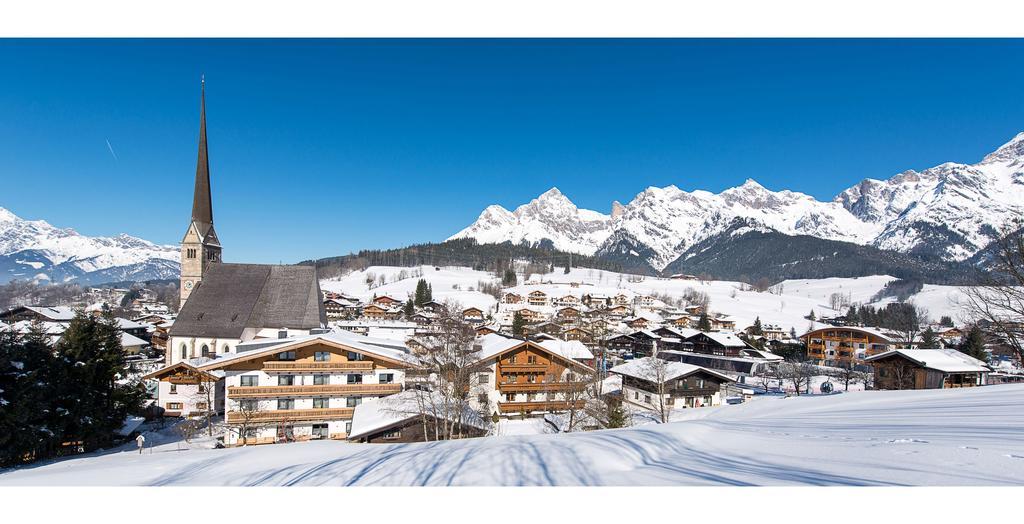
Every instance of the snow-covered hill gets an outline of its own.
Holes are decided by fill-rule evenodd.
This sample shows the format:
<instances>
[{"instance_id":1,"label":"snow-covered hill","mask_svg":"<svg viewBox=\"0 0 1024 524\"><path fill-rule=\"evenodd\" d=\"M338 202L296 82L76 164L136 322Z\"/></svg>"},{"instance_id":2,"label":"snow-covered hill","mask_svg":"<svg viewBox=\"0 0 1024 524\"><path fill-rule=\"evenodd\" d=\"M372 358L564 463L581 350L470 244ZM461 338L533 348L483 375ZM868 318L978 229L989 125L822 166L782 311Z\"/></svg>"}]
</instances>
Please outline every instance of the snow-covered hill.
<instances>
[{"instance_id":1,"label":"snow-covered hill","mask_svg":"<svg viewBox=\"0 0 1024 524\"><path fill-rule=\"evenodd\" d=\"M741 405L685 410L693 419L665 424L568 434L510 435L443 442L403 444L355 444L330 441L215 449L173 441L172 431L150 434L146 442L158 444L145 454L136 453L133 442L111 451L0 472L0 486L220 486L469 485L473 486L712 485L814 485L888 486L903 485L1022 485L1024 473L1024 384L957 389L904 391L862 391L823 396L760 399Z\"/></svg>"},{"instance_id":2,"label":"snow-covered hill","mask_svg":"<svg viewBox=\"0 0 1024 524\"><path fill-rule=\"evenodd\" d=\"M740 218L752 227L873 246L888 250L938 255L945 260L963 261L987 245L993 234L1010 219L1024 214L1024 133L1020 134L975 165L948 163L920 172L906 171L886 180L866 179L825 203L797 191L770 191L753 180L716 194L700 190L688 192L674 186L646 188L625 206L613 202L611 214L580 209L555 188L511 212L498 205L489 206L474 223L450 238L473 238L482 243L551 241L556 248L587 254L635 253L656 269L662 269L695 244L726 231Z\"/></svg>"},{"instance_id":3,"label":"snow-covered hill","mask_svg":"<svg viewBox=\"0 0 1024 524\"><path fill-rule=\"evenodd\" d=\"M730 315L740 329L750 325L759 317L763 323L780 325L787 332L791 329L803 334L813 323L803 317L813 310L818 318L844 314L846 309L834 310L830 307L830 294L840 293L854 303L871 304L872 297L894 278L890 276L793 280L781 281L774 289L775 293L744 290L748 286L732 281L703 281L681 280L659 277L643 277L587 268L573 268L568 275L559 270L552 273L532 275L532 280L550 282L543 284L521 284L512 290L523 294L538 288L553 296L592 294L614 295L624 291L629 295L658 295L679 298L694 292L707 293L712 311ZM434 298L439 301L452 300L466 307L475 307L492 312L497 303L495 298L479 291L480 283L492 283L495 277L490 273L467 268L422 266L411 268L375 266L335 279L321 280L323 291L332 291L367 300L373 296L388 295L403 301L414 293L417 281L422 278L432 285ZM926 308L930 317L936 320L945 314L959 321L963 315L958 303L961 288L954 286L928 286L908 299ZM378 280L383 275L386 284L369 287L366 280ZM888 303L889 299L874 304L879 306Z\"/></svg>"},{"instance_id":4,"label":"snow-covered hill","mask_svg":"<svg viewBox=\"0 0 1024 524\"><path fill-rule=\"evenodd\" d=\"M177 277L179 269L179 250L177 246L164 246L124 234L113 237L90 237L82 235L69 228L57 228L42 220L26 221L0 206L0 283L15 279L60 282L75 281L92 284L124 280L145 280Z\"/></svg>"}]
</instances>

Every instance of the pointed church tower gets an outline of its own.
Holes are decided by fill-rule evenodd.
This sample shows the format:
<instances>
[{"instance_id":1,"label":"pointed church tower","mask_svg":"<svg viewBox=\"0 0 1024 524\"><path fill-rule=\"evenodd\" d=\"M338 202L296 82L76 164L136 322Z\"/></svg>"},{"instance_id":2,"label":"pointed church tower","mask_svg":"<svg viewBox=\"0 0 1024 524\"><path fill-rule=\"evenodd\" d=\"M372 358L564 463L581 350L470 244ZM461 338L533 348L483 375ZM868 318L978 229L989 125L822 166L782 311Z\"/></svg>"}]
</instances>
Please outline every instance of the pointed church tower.
<instances>
[{"instance_id":1,"label":"pointed church tower","mask_svg":"<svg viewBox=\"0 0 1024 524\"><path fill-rule=\"evenodd\" d=\"M189 296L201 284L206 268L212 263L219 263L221 259L221 247L213 226L212 207L206 128L205 99L205 79L201 84L201 107L199 145L191 222L181 243L180 298L180 304L184 305Z\"/></svg>"}]
</instances>

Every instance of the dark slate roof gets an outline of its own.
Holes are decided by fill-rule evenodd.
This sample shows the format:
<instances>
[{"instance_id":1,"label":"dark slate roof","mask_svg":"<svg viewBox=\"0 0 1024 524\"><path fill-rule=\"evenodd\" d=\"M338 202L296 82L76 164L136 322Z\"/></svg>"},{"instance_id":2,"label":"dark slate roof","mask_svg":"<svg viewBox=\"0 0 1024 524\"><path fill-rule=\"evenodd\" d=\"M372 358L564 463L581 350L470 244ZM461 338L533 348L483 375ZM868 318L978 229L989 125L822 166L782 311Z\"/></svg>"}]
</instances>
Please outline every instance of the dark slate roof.
<instances>
[{"instance_id":1,"label":"dark slate roof","mask_svg":"<svg viewBox=\"0 0 1024 524\"><path fill-rule=\"evenodd\" d=\"M240 338L245 328L275 328L314 329L326 324L326 314L322 303L316 268L311 266L212 263L208 267L201 283L192 293L182 308L170 331L170 336Z\"/></svg>"},{"instance_id":2,"label":"dark slate roof","mask_svg":"<svg viewBox=\"0 0 1024 524\"><path fill-rule=\"evenodd\" d=\"M205 106L205 81L202 84L200 126L200 130L193 204L192 219L201 225L200 234L205 236L205 230L213 223L211 198L209 166L207 142Z\"/></svg>"}]
</instances>

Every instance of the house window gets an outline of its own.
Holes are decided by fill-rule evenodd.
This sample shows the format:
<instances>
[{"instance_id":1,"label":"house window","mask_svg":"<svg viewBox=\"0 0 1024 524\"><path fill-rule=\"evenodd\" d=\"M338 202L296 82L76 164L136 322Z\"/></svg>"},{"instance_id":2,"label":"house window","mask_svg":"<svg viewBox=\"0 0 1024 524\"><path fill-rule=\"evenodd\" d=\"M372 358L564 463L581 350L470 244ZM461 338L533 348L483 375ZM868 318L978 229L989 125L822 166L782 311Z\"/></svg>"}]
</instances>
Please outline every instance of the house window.
<instances>
[{"instance_id":1,"label":"house window","mask_svg":"<svg viewBox=\"0 0 1024 524\"><path fill-rule=\"evenodd\" d=\"M400 438L401 434L401 429L395 429L386 432L382 434L382 438L388 440L392 440Z\"/></svg>"},{"instance_id":2,"label":"house window","mask_svg":"<svg viewBox=\"0 0 1024 524\"><path fill-rule=\"evenodd\" d=\"M314 355L314 360L317 362L326 362L330 360L330 353L325 351L317 351Z\"/></svg>"},{"instance_id":3,"label":"house window","mask_svg":"<svg viewBox=\"0 0 1024 524\"><path fill-rule=\"evenodd\" d=\"M201 393L206 393L206 387L204 384L200 383L198 386L198 393L203 394Z\"/></svg>"},{"instance_id":4,"label":"house window","mask_svg":"<svg viewBox=\"0 0 1024 524\"><path fill-rule=\"evenodd\" d=\"M347 374L347 384L362 384L362 378L363 378L361 374Z\"/></svg>"},{"instance_id":5,"label":"house window","mask_svg":"<svg viewBox=\"0 0 1024 524\"><path fill-rule=\"evenodd\" d=\"M517 355L514 354L510 355L508 360L509 364L515 364L516 362L516 356Z\"/></svg>"},{"instance_id":6,"label":"house window","mask_svg":"<svg viewBox=\"0 0 1024 524\"><path fill-rule=\"evenodd\" d=\"M317 374L313 376L313 385L325 385L329 384L328 375L322 374Z\"/></svg>"},{"instance_id":7,"label":"house window","mask_svg":"<svg viewBox=\"0 0 1024 524\"><path fill-rule=\"evenodd\" d=\"M644 401L647 403L651 403L651 396L649 395L645 395L644 397Z\"/></svg>"},{"instance_id":8,"label":"house window","mask_svg":"<svg viewBox=\"0 0 1024 524\"><path fill-rule=\"evenodd\" d=\"M639 394L638 392L634 392L634 400L638 400L639 398Z\"/></svg>"},{"instance_id":9,"label":"house window","mask_svg":"<svg viewBox=\"0 0 1024 524\"><path fill-rule=\"evenodd\" d=\"M258 400L252 399L247 399L239 401L239 410L249 412L257 411L259 408Z\"/></svg>"},{"instance_id":10,"label":"house window","mask_svg":"<svg viewBox=\"0 0 1024 524\"><path fill-rule=\"evenodd\" d=\"M183 408L183 404L179 402L170 402L166 404L166 409L171 410L180 410Z\"/></svg>"},{"instance_id":11,"label":"house window","mask_svg":"<svg viewBox=\"0 0 1024 524\"><path fill-rule=\"evenodd\" d=\"M527 375L527 382L530 383L535 383L536 381L536 375L534 374L531 374Z\"/></svg>"},{"instance_id":12,"label":"house window","mask_svg":"<svg viewBox=\"0 0 1024 524\"><path fill-rule=\"evenodd\" d=\"M172 394L177 394L177 384L171 383L169 387L169 393Z\"/></svg>"},{"instance_id":13,"label":"house window","mask_svg":"<svg viewBox=\"0 0 1024 524\"><path fill-rule=\"evenodd\" d=\"M478 403L483 404L487 404L488 402L488 395L484 393L485 394L479 394L478 397Z\"/></svg>"},{"instance_id":14,"label":"house window","mask_svg":"<svg viewBox=\"0 0 1024 524\"><path fill-rule=\"evenodd\" d=\"M478 383L481 384L489 384L489 379L490 375L486 373L482 373L478 374Z\"/></svg>"},{"instance_id":15,"label":"house window","mask_svg":"<svg viewBox=\"0 0 1024 524\"><path fill-rule=\"evenodd\" d=\"M505 396L505 400L508 402L514 402L515 400L515 394L513 393L507 393Z\"/></svg>"},{"instance_id":16,"label":"house window","mask_svg":"<svg viewBox=\"0 0 1024 524\"><path fill-rule=\"evenodd\" d=\"M346 434L352 433L351 432L352 426L352 423L350 422L346 422L345 425L345 430Z\"/></svg>"},{"instance_id":17,"label":"house window","mask_svg":"<svg viewBox=\"0 0 1024 524\"><path fill-rule=\"evenodd\" d=\"M258 385L258 376L254 375L241 375L240 378L240 385L246 387L253 387Z\"/></svg>"},{"instance_id":18,"label":"house window","mask_svg":"<svg viewBox=\"0 0 1024 524\"><path fill-rule=\"evenodd\" d=\"M362 361L364 356L360 353L350 351L348 352L347 353L347 360L352 361Z\"/></svg>"},{"instance_id":19,"label":"house window","mask_svg":"<svg viewBox=\"0 0 1024 524\"><path fill-rule=\"evenodd\" d=\"M394 373L383 373L379 375L379 383L384 384L390 384L394 382Z\"/></svg>"},{"instance_id":20,"label":"house window","mask_svg":"<svg viewBox=\"0 0 1024 524\"><path fill-rule=\"evenodd\" d=\"M278 377L278 386L294 386L294 375L282 375Z\"/></svg>"},{"instance_id":21,"label":"house window","mask_svg":"<svg viewBox=\"0 0 1024 524\"><path fill-rule=\"evenodd\" d=\"M328 428L328 424L314 424L312 427L312 439L325 439L329 437Z\"/></svg>"},{"instance_id":22,"label":"house window","mask_svg":"<svg viewBox=\"0 0 1024 524\"><path fill-rule=\"evenodd\" d=\"M697 387L698 389L702 389L705 387L705 383L704 379L697 379Z\"/></svg>"},{"instance_id":23,"label":"house window","mask_svg":"<svg viewBox=\"0 0 1024 524\"><path fill-rule=\"evenodd\" d=\"M361 404L362 397L347 397L346 400L346 407L353 408Z\"/></svg>"},{"instance_id":24,"label":"house window","mask_svg":"<svg viewBox=\"0 0 1024 524\"><path fill-rule=\"evenodd\" d=\"M295 351L286 351L278 354L278 361L295 361L296 357Z\"/></svg>"},{"instance_id":25,"label":"house window","mask_svg":"<svg viewBox=\"0 0 1024 524\"><path fill-rule=\"evenodd\" d=\"M279 330L278 333L277 338L279 339L283 339L288 337L288 331L286 330Z\"/></svg>"},{"instance_id":26,"label":"house window","mask_svg":"<svg viewBox=\"0 0 1024 524\"><path fill-rule=\"evenodd\" d=\"M199 411L203 411L207 410L207 403L203 402L199 402L201 403L197 403L196 408Z\"/></svg>"},{"instance_id":27,"label":"house window","mask_svg":"<svg viewBox=\"0 0 1024 524\"><path fill-rule=\"evenodd\" d=\"M328 408L329 404L329 399L325 398L313 398L313 409L323 409Z\"/></svg>"},{"instance_id":28,"label":"house window","mask_svg":"<svg viewBox=\"0 0 1024 524\"><path fill-rule=\"evenodd\" d=\"M536 356L534 355L529 355L527 358L527 363L531 364L535 364L537 361Z\"/></svg>"},{"instance_id":29,"label":"house window","mask_svg":"<svg viewBox=\"0 0 1024 524\"><path fill-rule=\"evenodd\" d=\"M278 403L277 408L279 410L294 410L294 403L295 403L294 399L278 399Z\"/></svg>"}]
</instances>

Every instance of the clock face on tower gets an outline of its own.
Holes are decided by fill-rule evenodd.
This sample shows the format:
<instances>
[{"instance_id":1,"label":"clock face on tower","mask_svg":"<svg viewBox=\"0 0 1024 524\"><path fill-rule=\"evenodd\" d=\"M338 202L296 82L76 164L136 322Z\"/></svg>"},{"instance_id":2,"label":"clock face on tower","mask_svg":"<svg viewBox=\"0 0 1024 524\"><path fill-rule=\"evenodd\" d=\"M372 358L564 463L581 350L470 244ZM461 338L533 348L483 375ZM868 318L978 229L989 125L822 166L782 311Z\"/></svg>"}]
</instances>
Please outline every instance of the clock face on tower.
<instances>
[{"instance_id":1,"label":"clock face on tower","mask_svg":"<svg viewBox=\"0 0 1024 524\"><path fill-rule=\"evenodd\" d=\"M187 290L191 290L194 284L193 281L190 280L186 280L184 284L184 288Z\"/></svg>"}]
</instances>

